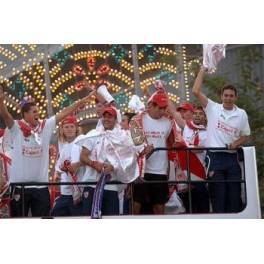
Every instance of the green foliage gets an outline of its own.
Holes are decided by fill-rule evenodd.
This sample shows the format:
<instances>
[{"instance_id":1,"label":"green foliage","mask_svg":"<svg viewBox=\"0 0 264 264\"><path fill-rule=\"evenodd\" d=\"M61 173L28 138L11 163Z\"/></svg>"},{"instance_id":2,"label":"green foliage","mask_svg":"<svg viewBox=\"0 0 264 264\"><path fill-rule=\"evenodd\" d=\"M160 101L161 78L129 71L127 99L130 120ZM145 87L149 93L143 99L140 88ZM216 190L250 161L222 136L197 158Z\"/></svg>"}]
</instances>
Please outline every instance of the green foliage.
<instances>
[{"instance_id":1,"label":"green foliage","mask_svg":"<svg viewBox=\"0 0 264 264\"><path fill-rule=\"evenodd\" d=\"M239 97L238 104L245 108L247 112L249 117L249 121L252 133L252 138L251 136L252 143L256 146L257 158L258 171L259 179L262 182L264 179L264 162L263 158L264 146L264 97L263 88L261 88L259 82L254 79L254 68L258 63L263 61L263 58L259 50L257 45L251 45L238 50L239 54L237 67L241 69L241 82L238 86L239 90Z\"/></svg>"},{"instance_id":2,"label":"green foliage","mask_svg":"<svg viewBox=\"0 0 264 264\"><path fill-rule=\"evenodd\" d=\"M256 147L257 163L260 188L261 203L263 207L264 201L264 161L263 157L264 149L264 90L256 78L254 80L254 65L260 62L263 62L263 58L261 52L258 50L256 44L239 50L239 55L240 60L238 62L241 68L242 83L241 88L243 92L240 97L239 103L247 110L252 133L252 142Z\"/></svg>"}]
</instances>

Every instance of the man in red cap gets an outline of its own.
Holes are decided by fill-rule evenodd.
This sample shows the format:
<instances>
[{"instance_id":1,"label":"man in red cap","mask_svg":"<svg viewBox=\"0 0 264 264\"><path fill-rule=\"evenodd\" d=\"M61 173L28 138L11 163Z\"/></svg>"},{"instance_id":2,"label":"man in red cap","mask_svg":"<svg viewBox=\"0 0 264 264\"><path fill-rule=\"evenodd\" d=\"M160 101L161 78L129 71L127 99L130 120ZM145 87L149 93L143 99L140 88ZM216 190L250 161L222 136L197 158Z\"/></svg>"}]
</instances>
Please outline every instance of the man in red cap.
<instances>
[{"instance_id":1,"label":"man in red cap","mask_svg":"<svg viewBox=\"0 0 264 264\"><path fill-rule=\"evenodd\" d=\"M134 201L133 210L134 214L140 214L142 205L146 203L150 203L154 214L164 214L165 203L168 201L169 195L169 191L167 182L168 178L167 174L168 166L168 155L167 151L156 151L146 161L144 175L144 181L164 181L164 183L146 184L135 184L134 193ZM148 110L142 114L141 120L144 133L146 146L142 154L148 155L152 152L154 148L165 147L167 146L167 140L172 129L171 121L165 117L166 110L168 105L168 98L166 94L158 91L151 96L148 102ZM131 130L132 138L133 136L133 131ZM136 145L135 139L134 141Z\"/></svg>"},{"instance_id":2,"label":"man in red cap","mask_svg":"<svg viewBox=\"0 0 264 264\"><path fill-rule=\"evenodd\" d=\"M188 121L192 121L193 117L194 109L193 105L187 102L184 103L182 103L178 108L177 106L177 111L180 112L181 115L184 120Z\"/></svg>"},{"instance_id":3,"label":"man in red cap","mask_svg":"<svg viewBox=\"0 0 264 264\"><path fill-rule=\"evenodd\" d=\"M117 119L117 110L111 106L104 107L102 114L102 126L88 132L77 144L82 146L81 156L80 160L86 165L86 170L82 181L92 181L97 182L103 174L111 174L111 181L121 180L123 179L118 178L118 173L120 166L120 159L124 163L127 155L131 154L132 149L134 146L132 140L118 124ZM107 184L104 188L102 204L102 215L119 215L119 191L122 186L113 184ZM83 215L90 215L91 213L93 198L95 189L95 185L90 185L85 187L83 193ZM117 144L123 153L128 151L125 157L117 157L116 154L118 151L115 147ZM136 167L136 154L133 162Z\"/></svg>"}]
</instances>

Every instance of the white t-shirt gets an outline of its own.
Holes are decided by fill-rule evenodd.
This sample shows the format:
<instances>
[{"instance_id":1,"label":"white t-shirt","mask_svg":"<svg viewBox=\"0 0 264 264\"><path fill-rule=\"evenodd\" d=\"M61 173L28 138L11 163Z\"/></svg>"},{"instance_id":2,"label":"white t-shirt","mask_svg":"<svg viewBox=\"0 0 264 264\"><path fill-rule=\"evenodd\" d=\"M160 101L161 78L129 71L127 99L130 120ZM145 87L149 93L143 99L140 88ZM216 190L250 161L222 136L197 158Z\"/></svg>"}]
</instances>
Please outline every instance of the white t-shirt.
<instances>
[{"instance_id":1,"label":"white t-shirt","mask_svg":"<svg viewBox=\"0 0 264 264\"><path fill-rule=\"evenodd\" d=\"M48 174L49 162L49 145L52 134L55 128L56 123L55 116L47 119L43 129L40 133L36 133L31 135L25 138L20 128L17 121L15 121L11 129L9 129L12 141L12 150L11 152L12 164L10 168L10 182L48 182L49 180ZM46 186L33 186L41 188Z\"/></svg>"},{"instance_id":2,"label":"white t-shirt","mask_svg":"<svg viewBox=\"0 0 264 264\"><path fill-rule=\"evenodd\" d=\"M71 176L67 173L60 170L60 166L64 163L65 159L71 161L71 163L79 162L80 159L81 147L77 145L73 142L69 143L64 143L62 149L60 153L60 156L57 162L55 167L56 171L61 173L61 182L72 182L72 180ZM73 189L71 185L61 185L61 194L64 195L72 195L73 193ZM83 181L84 167L80 167L77 172L77 181Z\"/></svg>"},{"instance_id":3,"label":"white t-shirt","mask_svg":"<svg viewBox=\"0 0 264 264\"><path fill-rule=\"evenodd\" d=\"M95 161L104 162L106 161L106 157L103 152L99 153L97 153L96 145L100 143L102 139L102 135L92 137L86 139L82 146L89 150L91 153L89 157L91 160ZM98 181L100 177L100 173L99 173L94 169L89 166L86 166L86 169L83 177L83 181ZM114 185L107 184L104 189L107 190L119 191L120 188L116 185L112 184ZM116 177L115 173L111 173L111 180L116 181L117 181L117 177ZM89 185L94 188L95 188L96 185Z\"/></svg>"},{"instance_id":4,"label":"white t-shirt","mask_svg":"<svg viewBox=\"0 0 264 264\"><path fill-rule=\"evenodd\" d=\"M224 109L223 104L219 104L208 99L208 103L205 109L208 121L207 132L207 136L206 147L226 147L226 144L231 144L242 136L246 136L250 135L250 129L246 112L242 109L234 106L233 110L228 111Z\"/></svg>"},{"instance_id":5,"label":"white t-shirt","mask_svg":"<svg viewBox=\"0 0 264 264\"><path fill-rule=\"evenodd\" d=\"M192 129L186 125L184 127L183 133L183 137L188 147L199 147L199 146L204 147L206 146L207 135L207 131L205 130L199 130L198 132L199 142L198 146L196 146L194 146L194 140L196 135L195 130ZM204 165L205 153L205 151L199 153L195 153L203 165Z\"/></svg>"},{"instance_id":6,"label":"white t-shirt","mask_svg":"<svg viewBox=\"0 0 264 264\"><path fill-rule=\"evenodd\" d=\"M170 120L164 117L157 119L152 119L147 112L143 117L143 127L146 138L149 145L153 144L154 148L164 147L163 148L167 147L166 141L171 131L172 127ZM168 166L168 155L167 151L157 151L152 154L146 161L145 173L160 174L167 174Z\"/></svg>"}]
</instances>

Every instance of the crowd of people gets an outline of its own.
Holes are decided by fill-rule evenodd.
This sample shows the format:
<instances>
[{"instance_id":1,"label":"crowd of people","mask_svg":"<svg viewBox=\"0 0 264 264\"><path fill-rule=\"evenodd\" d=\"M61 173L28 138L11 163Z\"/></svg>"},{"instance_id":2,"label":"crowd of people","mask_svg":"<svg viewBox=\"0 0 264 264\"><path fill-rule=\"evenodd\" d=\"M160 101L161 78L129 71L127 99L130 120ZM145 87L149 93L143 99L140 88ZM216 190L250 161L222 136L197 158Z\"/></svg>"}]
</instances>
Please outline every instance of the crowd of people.
<instances>
[{"instance_id":1,"label":"crowd of people","mask_svg":"<svg viewBox=\"0 0 264 264\"><path fill-rule=\"evenodd\" d=\"M102 199L102 215L132 214L137 215L150 213L159 215L166 214L166 205L174 192L185 213L217 213L238 212L242 210L241 189L241 169L238 158L237 149L245 144L250 134L250 129L246 112L235 104L238 96L236 88L231 85L224 86L221 91L221 104L211 101L202 91L203 80L206 70L202 67L197 75L193 88L193 94L201 104L197 106L186 102L177 107L170 101L165 88L159 84L156 91L148 100L146 107L137 113L126 113L121 115L111 95L105 97L96 91L46 120L40 120L38 108L34 101L28 99L21 103L22 120L14 120L4 103L5 95L1 87L0 92L0 114L6 125L4 136L9 137L11 146L8 154L12 162L8 169L9 181L12 187L10 193L10 217L33 216L37 217L54 216L89 216L91 213L96 184L102 175L107 175L107 182L104 188ZM58 140L58 155L55 168L57 180L63 182L84 182L84 184L60 185L60 194L52 205L48 186L29 184L34 183L48 182L49 154L49 143L57 124L59 125ZM96 128L83 135L74 113L79 106L89 103L92 96L96 97L96 110L98 117ZM170 184L169 179L173 181L183 180L182 183ZM24 190L17 183L28 183ZM186 149L196 148L186 154ZM213 148L207 151L202 148Z\"/></svg>"}]
</instances>

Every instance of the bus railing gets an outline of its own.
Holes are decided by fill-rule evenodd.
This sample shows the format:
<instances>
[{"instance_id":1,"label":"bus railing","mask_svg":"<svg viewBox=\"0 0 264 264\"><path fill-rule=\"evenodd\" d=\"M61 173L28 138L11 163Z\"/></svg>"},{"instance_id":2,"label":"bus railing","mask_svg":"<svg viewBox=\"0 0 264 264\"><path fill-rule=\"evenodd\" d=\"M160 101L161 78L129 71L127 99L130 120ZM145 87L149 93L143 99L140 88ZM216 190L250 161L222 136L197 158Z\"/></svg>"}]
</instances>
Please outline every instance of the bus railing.
<instances>
[{"instance_id":1,"label":"bus railing","mask_svg":"<svg viewBox=\"0 0 264 264\"><path fill-rule=\"evenodd\" d=\"M242 173L241 180L213 180L207 178L203 180L191 180L190 163L190 152L195 151L228 151L228 147L222 148L205 148L199 147L201 148L156 148L150 153L150 157L154 152L161 151L186 151L187 167L187 180L183 180L153 181L149 182L142 179L138 181L127 184L125 185L143 184L147 184L168 183L169 186L175 186L178 184L188 184L189 209L189 213L192 214L192 184L195 183L211 184L214 183L237 183L244 184L245 188L244 187L245 193L245 204L246 202L246 183L245 178ZM74 185L80 185L85 186L92 185L96 185L97 181L84 181L80 182L16 182L10 183L11 191L15 188L21 188L22 212L22 217L26 216L25 215L25 188L32 186L51 186ZM119 181L107 181L105 185L124 185L126 184ZM235 150L239 152L239 149ZM12 195L12 192L9 193ZM243 164L244 167L244 161Z\"/></svg>"}]
</instances>

